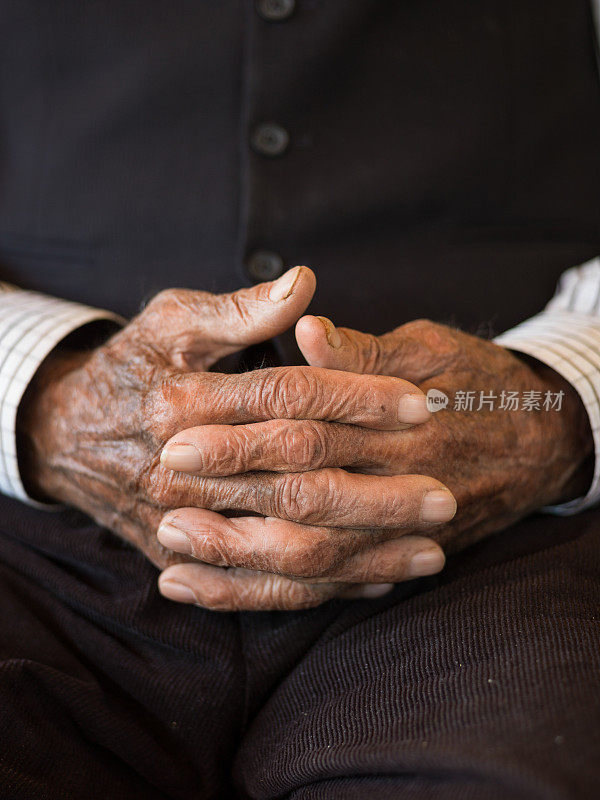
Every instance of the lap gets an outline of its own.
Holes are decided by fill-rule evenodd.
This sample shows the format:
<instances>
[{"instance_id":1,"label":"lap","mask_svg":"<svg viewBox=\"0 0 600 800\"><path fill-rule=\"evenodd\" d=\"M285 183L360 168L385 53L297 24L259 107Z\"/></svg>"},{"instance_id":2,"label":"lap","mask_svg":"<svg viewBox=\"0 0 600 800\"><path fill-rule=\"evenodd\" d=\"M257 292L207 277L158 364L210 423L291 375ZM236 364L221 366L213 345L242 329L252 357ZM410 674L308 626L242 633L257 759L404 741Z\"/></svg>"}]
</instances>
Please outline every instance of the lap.
<instances>
[{"instance_id":1,"label":"lap","mask_svg":"<svg viewBox=\"0 0 600 800\"><path fill-rule=\"evenodd\" d=\"M451 560L442 576L401 586L392 595L375 601L334 602L308 612L222 615L169 603L156 593L154 570L93 526L81 531L65 520L53 552L44 552L46 532L27 542L33 517L15 520L15 541L0 535L0 726L12 736L0 738L0 785L6 798L85 796L90 798L191 797L224 799L232 794L232 770L240 795L263 800L274 798L393 798L456 800L501 797L591 797L600 788L599 752L600 639L596 621L600 598L600 511L565 520L548 517L531 519Z\"/></svg>"},{"instance_id":2,"label":"lap","mask_svg":"<svg viewBox=\"0 0 600 800\"><path fill-rule=\"evenodd\" d=\"M0 539L0 784L0 796L9 800L42 796L46 800L85 797L91 800L178 797L227 798L230 785L228 765L236 748L244 687L237 620L191 607L185 608L163 600L156 591L156 571L134 552L78 514L61 513L39 517L35 510L16 510L12 520L3 515Z\"/></svg>"},{"instance_id":3,"label":"lap","mask_svg":"<svg viewBox=\"0 0 600 800\"><path fill-rule=\"evenodd\" d=\"M568 520L537 516L450 561L444 577L421 584L421 591L406 597L409 587L399 588L395 596L346 607L266 701L246 735L238 754L237 778L252 798L393 798L592 797L600 792L600 637L597 618L600 605L600 514L593 512Z\"/></svg>"}]
</instances>

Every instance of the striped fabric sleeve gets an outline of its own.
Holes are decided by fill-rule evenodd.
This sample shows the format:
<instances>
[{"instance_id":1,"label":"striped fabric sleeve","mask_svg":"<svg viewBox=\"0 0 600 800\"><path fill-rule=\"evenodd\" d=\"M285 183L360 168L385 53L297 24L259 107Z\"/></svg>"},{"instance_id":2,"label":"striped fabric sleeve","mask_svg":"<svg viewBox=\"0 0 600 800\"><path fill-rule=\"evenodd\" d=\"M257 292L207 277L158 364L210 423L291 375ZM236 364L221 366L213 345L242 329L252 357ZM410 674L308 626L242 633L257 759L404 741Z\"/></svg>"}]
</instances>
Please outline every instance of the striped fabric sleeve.
<instances>
[{"instance_id":1,"label":"striped fabric sleeve","mask_svg":"<svg viewBox=\"0 0 600 800\"><path fill-rule=\"evenodd\" d=\"M591 487L586 495L561 505L549 507L543 510L556 514L567 515L576 513L600 503L600 257L583 265L569 270L563 274L554 297L541 313L496 338L494 342L510 349L530 355L550 366L572 384L579 394L588 413L595 445L596 463Z\"/></svg>"},{"instance_id":2,"label":"striped fabric sleeve","mask_svg":"<svg viewBox=\"0 0 600 800\"><path fill-rule=\"evenodd\" d=\"M20 289L5 283L0 283L0 492L40 507L49 508L29 497L22 482L17 458L16 421L19 404L27 387L41 363L63 338L80 327L97 320L112 320L120 325L125 321L110 312Z\"/></svg>"}]
</instances>

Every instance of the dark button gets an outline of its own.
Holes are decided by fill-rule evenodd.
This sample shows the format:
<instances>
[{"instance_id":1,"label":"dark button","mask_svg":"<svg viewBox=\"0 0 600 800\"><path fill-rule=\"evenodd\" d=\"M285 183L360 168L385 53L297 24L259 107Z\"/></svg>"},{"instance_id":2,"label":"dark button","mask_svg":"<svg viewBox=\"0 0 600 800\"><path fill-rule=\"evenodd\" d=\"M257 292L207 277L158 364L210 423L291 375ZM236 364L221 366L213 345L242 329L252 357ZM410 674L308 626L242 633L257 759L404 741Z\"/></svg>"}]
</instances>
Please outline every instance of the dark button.
<instances>
[{"instance_id":1,"label":"dark button","mask_svg":"<svg viewBox=\"0 0 600 800\"><path fill-rule=\"evenodd\" d=\"M284 262L280 255L271 251L263 250L258 250L249 255L246 262L246 268L249 275L254 282L272 281L284 273Z\"/></svg>"},{"instance_id":2,"label":"dark button","mask_svg":"<svg viewBox=\"0 0 600 800\"><path fill-rule=\"evenodd\" d=\"M285 128L278 124L273 122L265 122L256 126L251 135L251 144L254 150L262 155L270 157L276 157L282 155L286 150L289 144L290 138L288 133Z\"/></svg>"},{"instance_id":3,"label":"dark button","mask_svg":"<svg viewBox=\"0 0 600 800\"><path fill-rule=\"evenodd\" d=\"M295 10L295 0L256 0L256 7L259 14L265 19L269 21L280 21L289 18Z\"/></svg>"}]
</instances>

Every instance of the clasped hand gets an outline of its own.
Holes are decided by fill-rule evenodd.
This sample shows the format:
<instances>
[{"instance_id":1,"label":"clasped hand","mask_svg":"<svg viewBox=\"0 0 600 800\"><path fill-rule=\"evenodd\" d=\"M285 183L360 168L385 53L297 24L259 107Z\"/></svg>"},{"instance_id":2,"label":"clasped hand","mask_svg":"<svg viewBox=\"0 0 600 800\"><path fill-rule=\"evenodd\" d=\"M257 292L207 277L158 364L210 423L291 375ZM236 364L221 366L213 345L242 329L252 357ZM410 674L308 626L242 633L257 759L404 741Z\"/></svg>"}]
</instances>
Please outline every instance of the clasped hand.
<instances>
[{"instance_id":1,"label":"clasped hand","mask_svg":"<svg viewBox=\"0 0 600 800\"><path fill-rule=\"evenodd\" d=\"M94 352L56 354L39 373L27 396L21 423L31 445L29 482L41 494L76 505L141 549L162 570L158 586L166 597L216 610L295 609L316 605L333 597L373 597L389 591L394 583L441 571L445 553L499 529L544 504L557 502L577 490L583 463L591 448L587 419L576 394L553 371L527 363L492 343L425 321L412 322L382 337L336 328L328 319L302 315L315 291L315 277L308 268L295 268L277 281L226 295L179 290L164 291L122 331ZM514 389L559 389L567 394L562 413L460 413L447 409L432 416L427 409L425 393L430 386L446 392L477 387L488 390L499 387ZM207 371L221 357L285 331L296 322L296 338L309 366L264 369L234 376Z\"/></svg>"}]
</instances>

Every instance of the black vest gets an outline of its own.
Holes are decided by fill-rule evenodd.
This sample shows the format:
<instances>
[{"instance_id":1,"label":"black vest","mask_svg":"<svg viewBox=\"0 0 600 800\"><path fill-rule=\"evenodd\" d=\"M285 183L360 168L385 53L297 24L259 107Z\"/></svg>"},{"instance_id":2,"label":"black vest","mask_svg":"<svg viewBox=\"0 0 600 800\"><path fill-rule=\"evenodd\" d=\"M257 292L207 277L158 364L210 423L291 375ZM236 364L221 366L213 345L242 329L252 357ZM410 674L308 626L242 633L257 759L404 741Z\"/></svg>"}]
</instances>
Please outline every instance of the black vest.
<instances>
[{"instance_id":1,"label":"black vest","mask_svg":"<svg viewBox=\"0 0 600 800\"><path fill-rule=\"evenodd\" d=\"M132 314L158 289L175 285L221 291L251 283L247 258L257 250L273 251L288 265L309 264L318 276L318 291L311 310L331 316L338 323L380 332L422 315L482 333L499 332L541 309L562 270L600 252L600 91L589 0L519 0L297 0L295 14L280 23L263 19L250 0L97 0L0 0L0 278L26 287ZM286 152L273 158L251 149L252 136L264 121L274 121L290 134Z\"/></svg>"}]
</instances>

